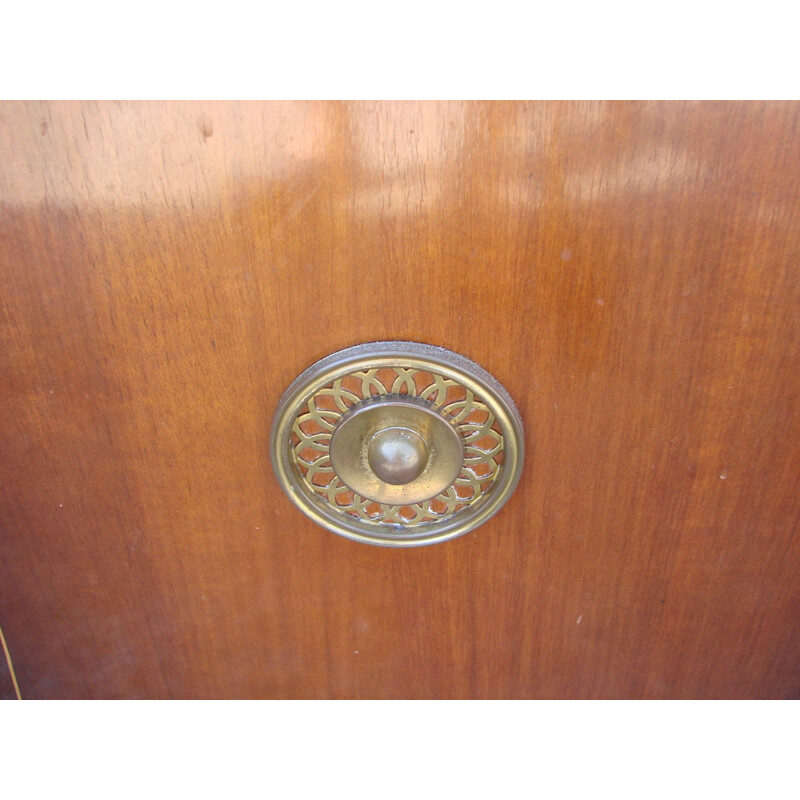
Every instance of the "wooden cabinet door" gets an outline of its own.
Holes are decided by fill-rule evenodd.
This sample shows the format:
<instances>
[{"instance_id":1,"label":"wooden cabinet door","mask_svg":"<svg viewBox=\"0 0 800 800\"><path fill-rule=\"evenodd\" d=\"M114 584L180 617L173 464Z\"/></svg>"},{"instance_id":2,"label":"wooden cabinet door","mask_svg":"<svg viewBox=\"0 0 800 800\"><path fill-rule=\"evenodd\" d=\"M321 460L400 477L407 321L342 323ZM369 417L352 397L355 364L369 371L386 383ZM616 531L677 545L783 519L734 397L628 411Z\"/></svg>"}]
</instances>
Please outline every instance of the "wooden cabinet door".
<instances>
[{"instance_id":1,"label":"wooden cabinet door","mask_svg":"<svg viewBox=\"0 0 800 800\"><path fill-rule=\"evenodd\" d=\"M0 526L0 619L21 694L31 698L784 698L800 696L800 113L795 103L65 103L0 104ZM283 390L302 369L328 353L359 343L396 338L444 346L477 361L507 386L526 425L526 466L516 493L500 514L472 533L436 546L397 550L357 544L314 525L287 500L273 475L268 446L272 413ZM13 697L10 674L1 675L0 690Z\"/></svg>"}]
</instances>

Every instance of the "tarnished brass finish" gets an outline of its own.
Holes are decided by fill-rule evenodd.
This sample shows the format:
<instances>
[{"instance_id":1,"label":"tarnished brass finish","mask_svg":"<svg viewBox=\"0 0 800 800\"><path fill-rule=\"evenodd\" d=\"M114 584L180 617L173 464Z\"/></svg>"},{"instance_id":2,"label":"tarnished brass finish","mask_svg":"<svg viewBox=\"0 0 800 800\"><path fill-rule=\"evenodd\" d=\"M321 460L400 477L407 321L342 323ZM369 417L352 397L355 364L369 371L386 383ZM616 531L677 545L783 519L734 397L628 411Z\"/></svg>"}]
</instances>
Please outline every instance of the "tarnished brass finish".
<instances>
[{"instance_id":1,"label":"tarnished brass finish","mask_svg":"<svg viewBox=\"0 0 800 800\"><path fill-rule=\"evenodd\" d=\"M415 431L401 427L392 427L380 430L369 438L367 449L367 461L372 472L382 481L391 485L404 485L415 481L427 467L429 458L429 451L424 439Z\"/></svg>"},{"instance_id":2,"label":"tarnished brass finish","mask_svg":"<svg viewBox=\"0 0 800 800\"><path fill-rule=\"evenodd\" d=\"M418 504L436 497L454 483L463 467L464 447L459 432L451 419L430 403L419 398L400 395L391 395L369 399L351 409L336 426L330 441L330 459L334 472L347 487L360 496L379 503L402 506Z\"/></svg>"},{"instance_id":3,"label":"tarnished brass finish","mask_svg":"<svg viewBox=\"0 0 800 800\"><path fill-rule=\"evenodd\" d=\"M278 405L273 424L271 445L274 470L287 495L305 514L328 529L358 541L396 547L408 547L445 541L470 531L493 516L509 498L520 477L524 453L522 422L510 396L495 379L475 363L448 350L412 342L379 342L348 348L325 358L308 368L290 385Z\"/></svg>"}]
</instances>

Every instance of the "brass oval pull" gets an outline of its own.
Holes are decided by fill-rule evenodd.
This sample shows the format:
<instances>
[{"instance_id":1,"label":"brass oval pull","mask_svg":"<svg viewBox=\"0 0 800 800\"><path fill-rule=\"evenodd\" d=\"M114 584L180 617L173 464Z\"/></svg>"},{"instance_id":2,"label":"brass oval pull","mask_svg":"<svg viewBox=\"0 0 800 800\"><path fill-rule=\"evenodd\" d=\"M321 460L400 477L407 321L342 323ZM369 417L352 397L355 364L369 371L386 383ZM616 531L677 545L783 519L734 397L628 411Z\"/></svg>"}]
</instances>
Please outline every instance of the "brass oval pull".
<instances>
[{"instance_id":1,"label":"brass oval pull","mask_svg":"<svg viewBox=\"0 0 800 800\"><path fill-rule=\"evenodd\" d=\"M524 444L522 422L510 396L494 378L473 362L449 350L412 342L377 342L348 348L325 358L308 368L292 383L279 402L273 424L271 447L275 472L288 496L304 513L328 529L354 540L388 546L415 546L448 540L474 529L498 512L511 495L522 471Z\"/></svg>"},{"instance_id":2,"label":"brass oval pull","mask_svg":"<svg viewBox=\"0 0 800 800\"><path fill-rule=\"evenodd\" d=\"M462 468L464 449L460 434L452 419L431 403L418 398L391 394L357 403L346 412L332 433L329 452L332 468L343 484L360 496L381 504L404 506L419 504L434 498L454 483Z\"/></svg>"}]
</instances>

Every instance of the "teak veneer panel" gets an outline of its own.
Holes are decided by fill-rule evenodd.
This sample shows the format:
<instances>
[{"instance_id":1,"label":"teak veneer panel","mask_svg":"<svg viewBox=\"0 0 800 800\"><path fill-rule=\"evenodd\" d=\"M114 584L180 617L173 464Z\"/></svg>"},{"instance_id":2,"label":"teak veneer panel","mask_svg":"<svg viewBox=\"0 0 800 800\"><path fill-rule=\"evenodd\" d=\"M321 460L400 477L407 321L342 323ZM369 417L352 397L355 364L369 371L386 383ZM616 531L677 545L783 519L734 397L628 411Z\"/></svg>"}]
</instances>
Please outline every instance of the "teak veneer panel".
<instances>
[{"instance_id":1,"label":"teak veneer panel","mask_svg":"<svg viewBox=\"0 0 800 800\"><path fill-rule=\"evenodd\" d=\"M24 698L786 698L800 696L800 141L799 103L34 103L0 104L0 526L0 619ZM503 382L522 411L527 433L526 468L513 500L483 528L446 544L406 551L364 546L330 534L304 518L282 494L269 464L268 439L273 409L289 381L315 360L346 345L403 338L447 347L475 360Z\"/></svg>"}]
</instances>

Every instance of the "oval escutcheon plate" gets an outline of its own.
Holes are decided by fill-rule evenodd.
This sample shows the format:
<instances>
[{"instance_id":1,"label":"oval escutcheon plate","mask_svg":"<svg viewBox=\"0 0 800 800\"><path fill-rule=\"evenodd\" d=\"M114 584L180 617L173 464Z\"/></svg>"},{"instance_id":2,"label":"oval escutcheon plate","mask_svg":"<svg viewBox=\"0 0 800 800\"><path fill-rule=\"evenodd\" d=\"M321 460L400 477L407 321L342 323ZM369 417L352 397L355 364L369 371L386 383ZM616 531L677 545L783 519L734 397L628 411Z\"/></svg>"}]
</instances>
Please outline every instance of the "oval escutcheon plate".
<instances>
[{"instance_id":1,"label":"oval escutcheon plate","mask_svg":"<svg viewBox=\"0 0 800 800\"><path fill-rule=\"evenodd\" d=\"M476 528L497 513L513 492L521 473L524 454L523 424L512 400L503 387L479 365L446 349L418 343L397 341L363 344L334 353L306 369L291 384L279 402L272 426L271 449L275 472L286 494L310 518L333 532L358 541L385 546L410 547L446 541Z\"/></svg>"}]
</instances>

